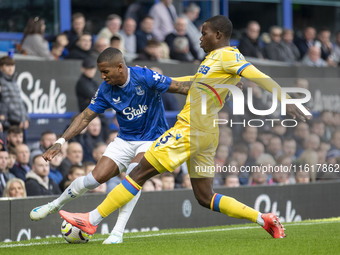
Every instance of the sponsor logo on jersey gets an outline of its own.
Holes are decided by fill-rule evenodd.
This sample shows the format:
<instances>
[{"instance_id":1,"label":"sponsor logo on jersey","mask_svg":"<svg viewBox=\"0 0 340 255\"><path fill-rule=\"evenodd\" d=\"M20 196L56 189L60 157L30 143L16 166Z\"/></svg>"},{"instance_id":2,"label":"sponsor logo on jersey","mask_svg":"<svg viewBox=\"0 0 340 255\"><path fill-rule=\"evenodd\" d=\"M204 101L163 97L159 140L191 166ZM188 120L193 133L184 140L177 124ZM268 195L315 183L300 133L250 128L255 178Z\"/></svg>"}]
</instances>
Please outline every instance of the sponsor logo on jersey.
<instances>
[{"instance_id":1,"label":"sponsor logo on jersey","mask_svg":"<svg viewBox=\"0 0 340 255\"><path fill-rule=\"evenodd\" d=\"M126 116L128 120L132 120L132 119L141 117L143 114L147 112L148 108L148 106L146 105L138 105L139 108L135 109L134 107L127 107L122 111L125 116Z\"/></svg>"},{"instance_id":2,"label":"sponsor logo on jersey","mask_svg":"<svg viewBox=\"0 0 340 255\"><path fill-rule=\"evenodd\" d=\"M112 99L115 105L116 104L121 103L120 97L116 98L118 99L112 98Z\"/></svg>"},{"instance_id":3,"label":"sponsor logo on jersey","mask_svg":"<svg viewBox=\"0 0 340 255\"><path fill-rule=\"evenodd\" d=\"M141 86L137 86L135 87L137 95L141 95L140 96L144 95L145 91L143 90Z\"/></svg>"}]
</instances>

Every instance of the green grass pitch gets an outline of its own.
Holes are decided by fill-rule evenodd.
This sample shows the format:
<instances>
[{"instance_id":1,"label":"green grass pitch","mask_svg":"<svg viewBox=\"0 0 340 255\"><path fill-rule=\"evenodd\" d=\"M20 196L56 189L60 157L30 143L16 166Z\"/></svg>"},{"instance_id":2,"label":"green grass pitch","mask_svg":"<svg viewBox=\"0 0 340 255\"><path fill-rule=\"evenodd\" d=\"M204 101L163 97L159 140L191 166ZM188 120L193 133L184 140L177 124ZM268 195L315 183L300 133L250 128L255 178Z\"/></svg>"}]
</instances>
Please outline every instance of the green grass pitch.
<instances>
[{"instance_id":1,"label":"green grass pitch","mask_svg":"<svg viewBox=\"0 0 340 255\"><path fill-rule=\"evenodd\" d=\"M305 221L296 223L288 223L284 224L286 229L287 237L283 239L273 239L261 228L254 224L212 227L206 228L164 230L155 232L126 233L124 237L124 243L113 245L101 245L106 236L95 234L88 244L69 244L65 242L63 238L51 238L18 242L0 243L0 254L59 254L80 254L84 255L93 254L121 254L155 254L160 255L167 254L171 255L176 254L253 254L309 254L340 254L340 218L334 218L330 219Z\"/></svg>"}]
</instances>

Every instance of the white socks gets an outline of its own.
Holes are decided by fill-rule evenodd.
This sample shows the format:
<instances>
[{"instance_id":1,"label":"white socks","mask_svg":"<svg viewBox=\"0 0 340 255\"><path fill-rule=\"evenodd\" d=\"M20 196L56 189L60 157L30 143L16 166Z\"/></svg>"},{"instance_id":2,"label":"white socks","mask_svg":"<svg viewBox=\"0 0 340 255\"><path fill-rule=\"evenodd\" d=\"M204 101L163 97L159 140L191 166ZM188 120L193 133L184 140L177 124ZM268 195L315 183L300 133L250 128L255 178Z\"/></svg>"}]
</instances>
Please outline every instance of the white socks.
<instances>
[{"instance_id":1,"label":"white socks","mask_svg":"<svg viewBox=\"0 0 340 255\"><path fill-rule=\"evenodd\" d=\"M74 180L57 199L54 200L53 203L56 207L60 208L68 202L75 198L76 198L82 195L88 191L89 189L93 189L99 186L100 184L95 179L92 174L92 172L91 171L88 175L80 177Z\"/></svg>"},{"instance_id":2,"label":"white socks","mask_svg":"<svg viewBox=\"0 0 340 255\"><path fill-rule=\"evenodd\" d=\"M263 213L259 213L257 217L257 222L259 225L264 226L265 223L262 217L261 218L262 214Z\"/></svg>"},{"instance_id":3,"label":"white socks","mask_svg":"<svg viewBox=\"0 0 340 255\"><path fill-rule=\"evenodd\" d=\"M138 200L140 196L141 192L140 190L137 194L131 201L120 208L119 209L119 213L117 221L115 226L113 230L111 231L115 231L117 233L123 234L126 225ZM103 217L102 217L97 209L94 209L94 210L90 212L89 219L91 224L95 226L99 224L103 219ZM132 171L134 167L138 165L139 164L135 162L130 164L126 172L128 174Z\"/></svg>"}]
</instances>

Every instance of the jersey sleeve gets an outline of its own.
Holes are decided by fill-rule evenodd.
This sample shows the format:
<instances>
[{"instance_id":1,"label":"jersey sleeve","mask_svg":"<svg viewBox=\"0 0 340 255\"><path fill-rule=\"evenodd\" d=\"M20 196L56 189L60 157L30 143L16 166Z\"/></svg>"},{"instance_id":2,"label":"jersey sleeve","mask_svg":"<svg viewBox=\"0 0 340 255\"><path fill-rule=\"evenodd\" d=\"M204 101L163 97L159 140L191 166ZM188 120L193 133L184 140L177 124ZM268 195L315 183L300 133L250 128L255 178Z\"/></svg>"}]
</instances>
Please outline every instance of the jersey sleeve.
<instances>
[{"instance_id":1,"label":"jersey sleeve","mask_svg":"<svg viewBox=\"0 0 340 255\"><path fill-rule=\"evenodd\" d=\"M106 109L110 108L107 103L104 97L103 92L103 83L96 92L94 96L93 96L89 105L88 108L93 111L97 113L103 113Z\"/></svg>"},{"instance_id":2,"label":"jersey sleeve","mask_svg":"<svg viewBox=\"0 0 340 255\"><path fill-rule=\"evenodd\" d=\"M160 74L156 72L146 68L144 68L145 73L144 76L145 76L146 86L152 89L154 89L160 92L161 93L165 93L168 89L171 83L171 78Z\"/></svg>"},{"instance_id":3,"label":"jersey sleeve","mask_svg":"<svg viewBox=\"0 0 340 255\"><path fill-rule=\"evenodd\" d=\"M234 51L223 51L222 54L222 64L224 71L228 73L233 74L241 75L244 69L251 65L251 63L247 62L242 54L238 52Z\"/></svg>"}]
</instances>

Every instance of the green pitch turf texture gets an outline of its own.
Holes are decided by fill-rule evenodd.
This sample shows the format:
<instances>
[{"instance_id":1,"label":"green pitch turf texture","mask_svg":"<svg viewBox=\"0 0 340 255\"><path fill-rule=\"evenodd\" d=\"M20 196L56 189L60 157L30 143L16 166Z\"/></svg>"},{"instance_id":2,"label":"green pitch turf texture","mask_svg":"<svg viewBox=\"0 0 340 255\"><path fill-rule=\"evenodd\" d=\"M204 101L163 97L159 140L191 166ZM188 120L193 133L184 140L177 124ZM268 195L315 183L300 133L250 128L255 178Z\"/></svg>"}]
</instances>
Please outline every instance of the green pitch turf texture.
<instances>
[{"instance_id":1,"label":"green pitch turf texture","mask_svg":"<svg viewBox=\"0 0 340 255\"><path fill-rule=\"evenodd\" d=\"M95 254L108 254L112 255L117 254L155 254L159 255L168 254L172 255L175 254L243 254L309 254L340 254L340 218L334 218L330 219L305 221L296 223L288 223L284 224L286 229L287 237L283 239L274 239L266 232L255 224L224 226L204 228L186 229L176 229L153 232L126 233L122 244L106 245L101 244L106 236L95 234L91 240L85 244L69 244L62 238L51 238L18 242L0 243L0 254L45 254L43 255L52 254L80 254L84 255Z\"/></svg>"}]
</instances>

